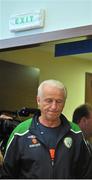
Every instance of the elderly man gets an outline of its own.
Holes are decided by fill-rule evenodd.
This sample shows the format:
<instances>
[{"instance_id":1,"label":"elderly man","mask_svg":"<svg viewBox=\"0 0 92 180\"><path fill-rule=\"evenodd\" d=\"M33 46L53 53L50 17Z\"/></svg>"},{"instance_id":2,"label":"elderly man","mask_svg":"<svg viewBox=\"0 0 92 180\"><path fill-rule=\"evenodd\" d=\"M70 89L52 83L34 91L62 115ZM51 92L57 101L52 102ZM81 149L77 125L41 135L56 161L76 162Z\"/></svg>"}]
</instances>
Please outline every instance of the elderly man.
<instances>
[{"instance_id":1,"label":"elderly man","mask_svg":"<svg viewBox=\"0 0 92 180\"><path fill-rule=\"evenodd\" d=\"M75 123L69 122L66 118L62 113L65 104L67 93L65 86L60 82L56 80L47 80L42 82L38 88L37 101L38 106L40 110L39 114L34 115L34 117L24 122L17 126L11 135L8 143L4 159L3 169L2 174L2 178L13 178L20 179L18 178L29 179L63 179L90 178L89 164L91 158L89 153L88 148L84 140L80 129Z\"/></svg>"}]
</instances>

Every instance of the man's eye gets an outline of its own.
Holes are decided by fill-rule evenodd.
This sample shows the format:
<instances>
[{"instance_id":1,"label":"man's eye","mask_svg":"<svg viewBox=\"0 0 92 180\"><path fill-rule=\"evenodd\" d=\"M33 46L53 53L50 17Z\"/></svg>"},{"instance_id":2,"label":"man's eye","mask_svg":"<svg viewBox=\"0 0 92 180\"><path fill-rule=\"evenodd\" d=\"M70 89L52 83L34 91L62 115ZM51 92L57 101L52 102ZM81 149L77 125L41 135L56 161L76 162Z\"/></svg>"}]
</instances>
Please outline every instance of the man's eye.
<instances>
[{"instance_id":1,"label":"man's eye","mask_svg":"<svg viewBox=\"0 0 92 180\"><path fill-rule=\"evenodd\" d=\"M61 100L57 100L57 103L60 104L64 101Z\"/></svg>"},{"instance_id":2,"label":"man's eye","mask_svg":"<svg viewBox=\"0 0 92 180\"><path fill-rule=\"evenodd\" d=\"M50 104L54 102L56 102L58 104L62 104L63 100L59 99L58 100L50 99L45 99L45 101L43 102Z\"/></svg>"},{"instance_id":3,"label":"man's eye","mask_svg":"<svg viewBox=\"0 0 92 180\"><path fill-rule=\"evenodd\" d=\"M47 103L51 103L52 101L52 99L46 99L45 102Z\"/></svg>"}]
</instances>

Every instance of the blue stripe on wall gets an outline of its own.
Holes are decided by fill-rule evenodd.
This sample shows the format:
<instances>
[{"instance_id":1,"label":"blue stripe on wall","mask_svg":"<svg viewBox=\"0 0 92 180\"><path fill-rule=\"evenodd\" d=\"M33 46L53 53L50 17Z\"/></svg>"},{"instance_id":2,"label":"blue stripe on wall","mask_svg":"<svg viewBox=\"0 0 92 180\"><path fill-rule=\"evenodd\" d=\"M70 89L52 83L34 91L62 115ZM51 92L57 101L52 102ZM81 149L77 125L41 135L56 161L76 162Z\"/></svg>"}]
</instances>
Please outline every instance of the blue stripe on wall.
<instances>
[{"instance_id":1,"label":"blue stripe on wall","mask_svg":"<svg viewBox=\"0 0 92 180\"><path fill-rule=\"evenodd\" d=\"M86 40L85 40L73 42L64 43L58 44L55 45L55 57L62 56L70 55L83 53L87 53L92 52L92 39L88 39Z\"/></svg>"}]
</instances>

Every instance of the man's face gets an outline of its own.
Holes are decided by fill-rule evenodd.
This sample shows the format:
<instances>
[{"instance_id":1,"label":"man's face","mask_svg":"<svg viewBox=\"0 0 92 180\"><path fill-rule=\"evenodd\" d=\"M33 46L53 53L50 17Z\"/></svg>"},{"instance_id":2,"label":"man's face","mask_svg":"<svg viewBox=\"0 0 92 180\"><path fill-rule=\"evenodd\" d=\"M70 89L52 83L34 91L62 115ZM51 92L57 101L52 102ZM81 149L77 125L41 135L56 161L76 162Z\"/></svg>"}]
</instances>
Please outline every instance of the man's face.
<instances>
[{"instance_id":1,"label":"man's face","mask_svg":"<svg viewBox=\"0 0 92 180\"><path fill-rule=\"evenodd\" d=\"M56 120L60 115L64 107L65 101L65 97L64 90L61 90L55 87L54 88L49 86L45 86L43 89L43 93L41 97L37 97L37 99L38 105L41 111L41 115L46 119L54 120L54 119Z\"/></svg>"}]
</instances>

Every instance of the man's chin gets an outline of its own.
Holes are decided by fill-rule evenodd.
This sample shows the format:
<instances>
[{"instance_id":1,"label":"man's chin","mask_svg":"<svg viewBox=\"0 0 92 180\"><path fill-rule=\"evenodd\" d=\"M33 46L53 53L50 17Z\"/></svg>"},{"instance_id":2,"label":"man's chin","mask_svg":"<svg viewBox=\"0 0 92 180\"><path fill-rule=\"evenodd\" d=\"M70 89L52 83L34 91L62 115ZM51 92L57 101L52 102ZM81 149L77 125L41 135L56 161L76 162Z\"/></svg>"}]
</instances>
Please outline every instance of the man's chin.
<instances>
[{"instance_id":1,"label":"man's chin","mask_svg":"<svg viewBox=\"0 0 92 180\"><path fill-rule=\"evenodd\" d=\"M58 115L55 113L48 113L48 115L47 115L49 119L58 119Z\"/></svg>"}]
</instances>

